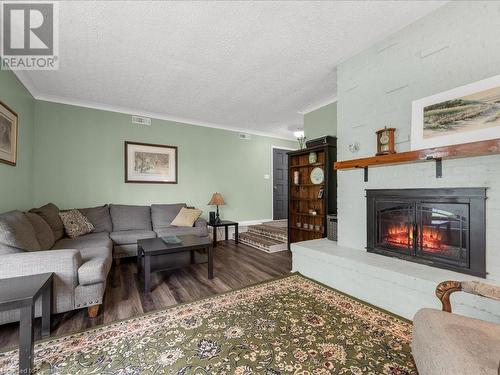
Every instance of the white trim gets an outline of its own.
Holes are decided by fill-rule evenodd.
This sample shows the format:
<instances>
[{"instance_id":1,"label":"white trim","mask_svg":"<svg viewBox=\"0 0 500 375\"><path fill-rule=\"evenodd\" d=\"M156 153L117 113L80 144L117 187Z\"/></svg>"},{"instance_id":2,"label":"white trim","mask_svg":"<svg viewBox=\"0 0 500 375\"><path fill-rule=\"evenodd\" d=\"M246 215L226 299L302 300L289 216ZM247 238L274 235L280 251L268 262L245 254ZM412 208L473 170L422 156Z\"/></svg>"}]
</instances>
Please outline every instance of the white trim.
<instances>
[{"instance_id":1,"label":"white trim","mask_svg":"<svg viewBox=\"0 0 500 375\"><path fill-rule=\"evenodd\" d=\"M35 100L39 97L39 93L30 77L27 75L26 71L18 70L11 70L17 77L21 83L22 83L32 96Z\"/></svg>"},{"instance_id":2,"label":"white trim","mask_svg":"<svg viewBox=\"0 0 500 375\"><path fill-rule=\"evenodd\" d=\"M271 216L273 221L274 219L274 174L273 151L274 149L278 149L294 151L298 149L296 148L291 148L272 145L271 146L271 174L270 172L271 178Z\"/></svg>"},{"instance_id":3,"label":"white trim","mask_svg":"<svg viewBox=\"0 0 500 375\"><path fill-rule=\"evenodd\" d=\"M272 219L262 219L260 220L253 220L241 221L237 221L239 225L239 233L242 233L240 229L245 228L251 225L255 225L262 224L262 223L272 221ZM228 239L232 239L234 232L235 234L235 230L234 226L230 226L229 228L228 226ZM219 230L223 228L220 227L218 228L217 229L217 242L226 240L225 239L225 235L219 235ZM212 239L213 232L212 228L209 231L209 235Z\"/></svg>"},{"instance_id":4,"label":"white trim","mask_svg":"<svg viewBox=\"0 0 500 375\"><path fill-rule=\"evenodd\" d=\"M316 110L320 108L338 101L337 95L335 95L317 102L306 107L303 110L296 112L302 115L304 115Z\"/></svg>"},{"instance_id":5,"label":"white trim","mask_svg":"<svg viewBox=\"0 0 500 375\"><path fill-rule=\"evenodd\" d=\"M252 129L234 127L201 121L187 118L152 112L142 111L144 110L118 106L102 104L74 99L69 99L42 94L35 98L39 100L83 107L126 114L142 116L160 120L169 121L191 125L212 128L240 133L248 133L254 135L280 139L289 140L294 140L293 135L287 137L270 132L256 131Z\"/></svg>"},{"instance_id":6,"label":"white trim","mask_svg":"<svg viewBox=\"0 0 500 375\"><path fill-rule=\"evenodd\" d=\"M76 106L125 114L144 116L160 120L176 122L190 125L199 126L229 131L240 133L248 133L253 135L288 140L294 140L293 135L287 136L265 131L258 131L246 128L241 128L202 121L160 113L144 111L138 108L134 108L110 105L77 99L65 98L41 93L37 90L29 77L23 71L13 71L26 88L36 100Z\"/></svg>"},{"instance_id":7,"label":"white trim","mask_svg":"<svg viewBox=\"0 0 500 375\"><path fill-rule=\"evenodd\" d=\"M437 147L494 139L500 137L500 127L496 126L481 129L449 134L427 138L423 138L424 111L424 107L434 104L470 95L486 90L500 87L500 75L492 77L429 96L412 102L411 144L411 150L423 149Z\"/></svg>"},{"instance_id":8,"label":"white trim","mask_svg":"<svg viewBox=\"0 0 500 375\"><path fill-rule=\"evenodd\" d=\"M254 225L263 224L261 223L272 221L272 219L262 219L260 220L252 220L242 221L238 221L239 226L242 227L246 227L250 225Z\"/></svg>"}]
</instances>

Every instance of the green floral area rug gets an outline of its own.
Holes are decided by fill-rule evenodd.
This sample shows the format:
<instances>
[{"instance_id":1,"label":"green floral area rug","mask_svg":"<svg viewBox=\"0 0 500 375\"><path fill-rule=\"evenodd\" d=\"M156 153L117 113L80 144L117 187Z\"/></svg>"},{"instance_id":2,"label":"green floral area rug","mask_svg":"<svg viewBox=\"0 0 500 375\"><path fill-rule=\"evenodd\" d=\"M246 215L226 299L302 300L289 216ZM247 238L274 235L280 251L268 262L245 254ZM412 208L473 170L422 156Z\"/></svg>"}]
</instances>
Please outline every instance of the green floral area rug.
<instances>
[{"instance_id":1,"label":"green floral area rug","mask_svg":"<svg viewBox=\"0 0 500 375\"><path fill-rule=\"evenodd\" d=\"M398 375L417 373L410 353L411 323L352 298L297 274L199 301L178 306L71 335L40 342L35 346L35 374L201 374L264 374L268 375L287 374L377 374ZM0 374L13 374L17 372L18 350L0 353Z\"/></svg>"}]
</instances>

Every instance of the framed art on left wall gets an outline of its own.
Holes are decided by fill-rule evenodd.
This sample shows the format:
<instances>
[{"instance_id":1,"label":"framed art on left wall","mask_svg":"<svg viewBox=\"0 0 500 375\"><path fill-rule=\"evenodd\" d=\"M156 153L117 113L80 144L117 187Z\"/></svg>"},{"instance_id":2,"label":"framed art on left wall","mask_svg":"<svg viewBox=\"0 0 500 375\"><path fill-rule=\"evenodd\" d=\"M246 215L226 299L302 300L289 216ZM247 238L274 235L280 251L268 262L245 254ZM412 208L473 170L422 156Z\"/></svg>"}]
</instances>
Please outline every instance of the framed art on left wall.
<instances>
[{"instance_id":1,"label":"framed art on left wall","mask_svg":"<svg viewBox=\"0 0 500 375\"><path fill-rule=\"evenodd\" d=\"M18 115L0 100L0 162L14 166L16 165L17 159L17 146L18 124Z\"/></svg>"},{"instance_id":2,"label":"framed art on left wall","mask_svg":"<svg viewBox=\"0 0 500 375\"><path fill-rule=\"evenodd\" d=\"M131 142L125 141L125 183L164 183L177 184L177 146L172 146L151 144L143 143Z\"/></svg>"}]
</instances>

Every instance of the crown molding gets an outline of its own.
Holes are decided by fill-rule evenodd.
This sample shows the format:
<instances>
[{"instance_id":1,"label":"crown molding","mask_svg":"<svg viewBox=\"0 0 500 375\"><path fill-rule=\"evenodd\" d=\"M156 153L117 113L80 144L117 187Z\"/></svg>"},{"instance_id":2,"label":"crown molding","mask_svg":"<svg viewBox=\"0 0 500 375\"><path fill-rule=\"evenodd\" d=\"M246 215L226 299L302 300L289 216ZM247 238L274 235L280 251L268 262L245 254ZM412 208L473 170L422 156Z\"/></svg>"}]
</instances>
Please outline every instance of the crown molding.
<instances>
[{"instance_id":1,"label":"crown molding","mask_svg":"<svg viewBox=\"0 0 500 375\"><path fill-rule=\"evenodd\" d=\"M32 81L24 71L13 71L33 97L37 100L94 109L124 114L148 117L155 119L180 123L188 125L198 126L211 128L239 133L247 133L253 135L286 140L295 140L292 134L286 136L271 132L261 131L245 128L234 127L207 122L165 114L145 111L137 108L124 107L98 103L94 102L43 94L37 90Z\"/></svg>"},{"instance_id":2,"label":"crown molding","mask_svg":"<svg viewBox=\"0 0 500 375\"><path fill-rule=\"evenodd\" d=\"M337 102L337 95L334 95L327 98L312 104L311 104L300 111L298 111L299 114L304 115L332 103Z\"/></svg>"},{"instance_id":3,"label":"crown molding","mask_svg":"<svg viewBox=\"0 0 500 375\"><path fill-rule=\"evenodd\" d=\"M32 97L36 99L39 95L39 91L38 90L31 79L27 74L26 71L20 70L11 70L14 74L25 87L32 96Z\"/></svg>"},{"instance_id":4,"label":"crown molding","mask_svg":"<svg viewBox=\"0 0 500 375\"><path fill-rule=\"evenodd\" d=\"M289 140L294 140L293 135L287 137L276 133L268 132L256 131L252 129L227 126L214 123L204 122L188 118L173 116L160 113L150 112L135 108L124 107L97 103L93 102L47 95L42 94L36 97L37 100L82 107L131 115L135 115L147 117L154 119L180 123L188 125L198 126L211 128L241 133L246 133L254 135L280 139Z\"/></svg>"}]
</instances>

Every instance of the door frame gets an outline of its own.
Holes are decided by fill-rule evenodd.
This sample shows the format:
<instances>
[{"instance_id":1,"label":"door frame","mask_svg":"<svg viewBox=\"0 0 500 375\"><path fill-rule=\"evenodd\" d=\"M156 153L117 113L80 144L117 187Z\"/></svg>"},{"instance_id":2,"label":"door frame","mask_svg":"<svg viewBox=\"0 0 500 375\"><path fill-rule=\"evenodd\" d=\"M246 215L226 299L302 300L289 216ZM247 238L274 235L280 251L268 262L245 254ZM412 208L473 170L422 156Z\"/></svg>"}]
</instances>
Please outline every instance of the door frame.
<instances>
[{"instance_id":1,"label":"door frame","mask_svg":"<svg viewBox=\"0 0 500 375\"><path fill-rule=\"evenodd\" d=\"M299 148L293 148L281 146L271 145L271 174L270 172L271 178L271 220L274 220L274 156L274 149L278 149L290 151L294 151L298 149ZM288 213L288 208L287 207L287 211ZM287 220L288 218L288 214L287 215Z\"/></svg>"}]
</instances>

